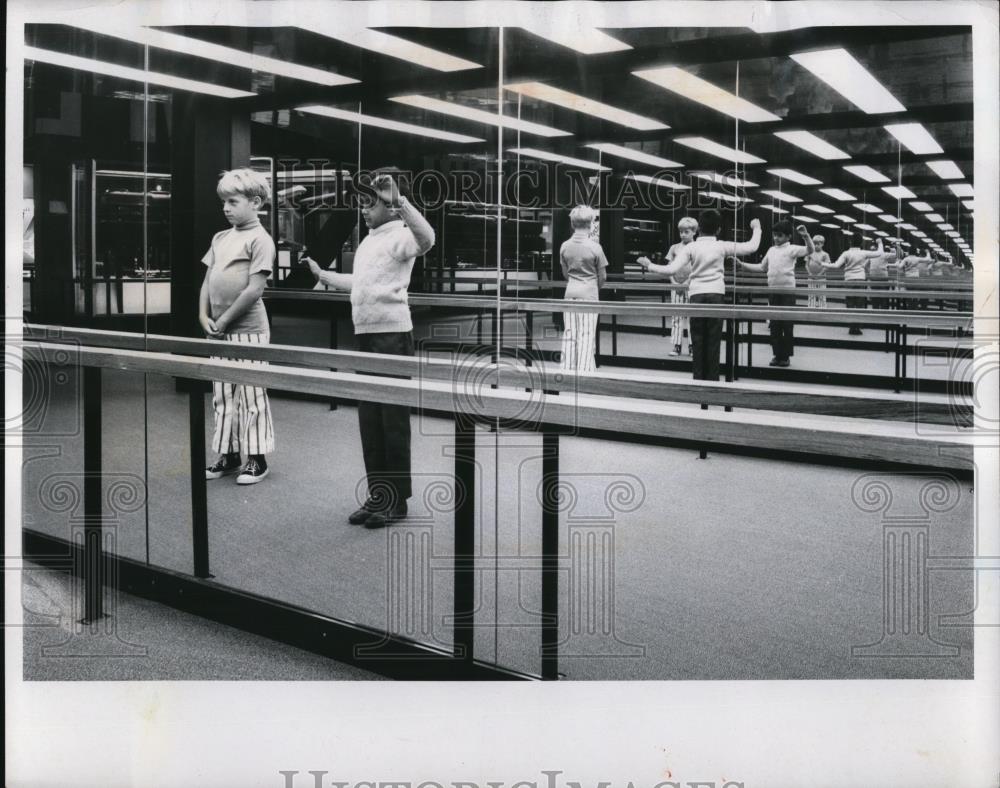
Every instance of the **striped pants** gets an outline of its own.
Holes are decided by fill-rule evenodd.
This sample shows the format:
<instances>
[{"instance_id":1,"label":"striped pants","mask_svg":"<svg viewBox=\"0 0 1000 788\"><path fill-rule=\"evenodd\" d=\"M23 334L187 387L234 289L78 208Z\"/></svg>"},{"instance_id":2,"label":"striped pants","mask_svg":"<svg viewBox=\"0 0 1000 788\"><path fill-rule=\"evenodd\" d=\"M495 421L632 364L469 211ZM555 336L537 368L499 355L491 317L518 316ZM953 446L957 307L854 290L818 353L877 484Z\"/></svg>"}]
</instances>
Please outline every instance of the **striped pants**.
<instances>
[{"instance_id":1,"label":"striped pants","mask_svg":"<svg viewBox=\"0 0 1000 788\"><path fill-rule=\"evenodd\" d=\"M596 333L598 318L598 313L563 312L564 329L561 350L561 369L584 371L592 371L596 370L595 357Z\"/></svg>"},{"instance_id":2,"label":"striped pants","mask_svg":"<svg viewBox=\"0 0 1000 788\"><path fill-rule=\"evenodd\" d=\"M825 309L827 305L826 295L809 293L808 298L808 308L820 308ZM816 290L827 287L825 278L816 277L809 275L807 282L807 286L808 290Z\"/></svg>"},{"instance_id":3,"label":"striped pants","mask_svg":"<svg viewBox=\"0 0 1000 788\"><path fill-rule=\"evenodd\" d=\"M686 331L690 337L689 322L690 318L679 315L674 315L671 319L671 342L675 345L682 345L683 336ZM673 290L671 294L671 304L688 304L688 293L686 289L684 290Z\"/></svg>"},{"instance_id":4,"label":"striped pants","mask_svg":"<svg viewBox=\"0 0 1000 788\"><path fill-rule=\"evenodd\" d=\"M273 423L266 388L216 381L213 386L214 432L212 442L213 449L220 454L245 452L249 454L266 454L274 451L274 440ZM225 341L240 343L268 344L269 332L225 334ZM243 360L242 364L267 366L267 361Z\"/></svg>"}]
</instances>

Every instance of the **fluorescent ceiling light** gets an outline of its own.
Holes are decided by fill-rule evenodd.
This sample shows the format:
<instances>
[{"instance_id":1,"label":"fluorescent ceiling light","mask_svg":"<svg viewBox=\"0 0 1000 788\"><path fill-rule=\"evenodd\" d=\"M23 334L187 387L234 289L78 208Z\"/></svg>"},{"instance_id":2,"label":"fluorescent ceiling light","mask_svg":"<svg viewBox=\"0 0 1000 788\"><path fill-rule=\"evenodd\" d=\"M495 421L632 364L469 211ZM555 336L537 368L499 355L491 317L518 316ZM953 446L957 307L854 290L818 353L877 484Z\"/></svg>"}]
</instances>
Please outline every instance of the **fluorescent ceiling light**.
<instances>
[{"instance_id":1,"label":"fluorescent ceiling light","mask_svg":"<svg viewBox=\"0 0 1000 788\"><path fill-rule=\"evenodd\" d=\"M749 203L754 202L751 199L738 196L710 190L703 192L704 195L715 199L719 199L736 203L736 202Z\"/></svg>"},{"instance_id":2,"label":"fluorescent ceiling light","mask_svg":"<svg viewBox=\"0 0 1000 788\"><path fill-rule=\"evenodd\" d=\"M926 232L921 231L917 230L919 231L912 231L911 234L916 237L921 238L926 238L927 236Z\"/></svg>"},{"instance_id":3,"label":"fluorescent ceiling light","mask_svg":"<svg viewBox=\"0 0 1000 788\"><path fill-rule=\"evenodd\" d=\"M776 214L788 214L789 211L778 207L773 205L764 205L762 207L767 209Z\"/></svg>"},{"instance_id":4,"label":"fluorescent ceiling light","mask_svg":"<svg viewBox=\"0 0 1000 788\"><path fill-rule=\"evenodd\" d=\"M873 114L892 112L905 112L906 108L860 63L842 47L824 50L794 54L790 58L809 70L848 100L866 113Z\"/></svg>"},{"instance_id":5,"label":"fluorescent ceiling light","mask_svg":"<svg viewBox=\"0 0 1000 788\"><path fill-rule=\"evenodd\" d=\"M854 205L854 207L866 213L884 213L881 208L872 204L866 203L858 203Z\"/></svg>"},{"instance_id":6,"label":"fluorescent ceiling light","mask_svg":"<svg viewBox=\"0 0 1000 788\"><path fill-rule=\"evenodd\" d=\"M965 208L971 211L974 210L974 200L965 200L961 202Z\"/></svg>"},{"instance_id":7,"label":"fluorescent ceiling light","mask_svg":"<svg viewBox=\"0 0 1000 788\"><path fill-rule=\"evenodd\" d=\"M610 171L611 168L601 165L595 162L561 155L546 151L529 148L517 147L508 149L508 152L543 160L572 165L585 169L591 169L599 171Z\"/></svg>"},{"instance_id":8,"label":"fluorescent ceiling light","mask_svg":"<svg viewBox=\"0 0 1000 788\"><path fill-rule=\"evenodd\" d=\"M920 201L910 203L910 205L913 209L918 211L925 212L933 211L932 206L926 202Z\"/></svg>"},{"instance_id":9,"label":"fluorescent ceiling light","mask_svg":"<svg viewBox=\"0 0 1000 788\"><path fill-rule=\"evenodd\" d=\"M855 228L867 231L873 231L877 229L876 227L863 223L859 223L855 225Z\"/></svg>"},{"instance_id":10,"label":"fluorescent ceiling light","mask_svg":"<svg viewBox=\"0 0 1000 788\"><path fill-rule=\"evenodd\" d=\"M466 106L456 103L419 95L406 95L390 98L395 102L472 121L499 127L502 121L502 127L546 137L568 136L572 133L540 124L505 116L501 117L495 113Z\"/></svg>"},{"instance_id":11,"label":"fluorescent ceiling light","mask_svg":"<svg viewBox=\"0 0 1000 788\"><path fill-rule=\"evenodd\" d=\"M845 165L844 170L868 182L875 183L890 182L890 178L870 167L866 165Z\"/></svg>"},{"instance_id":12,"label":"fluorescent ceiling light","mask_svg":"<svg viewBox=\"0 0 1000 788\"><path fill-rule=\"evenodd\" d=\"M974 197L974 191L972 186L968 184L948 184L948 188L958 197Z\"/></svg>"},{"instance_id":13,"label":"fluorescent ceiling light","mask_svg":"<svg viewBox=\"0 0 1000 788\"><path fill-rule=\"evenodd\" d=\"M804 185L822 185L821 181L811 177L802 174L792 169L779 168L777 169L769 169L767 172L777 177L788 180Z\"/></svg>"},{"instance_id":14,"label":"fluorescent ceiling light","mask_svg":"<svg viewBox=\"0 0 1000 788\"><path fill-rule=\"evenodd\" d=\"M853 232L849 230L846 230L842 229L841 232L844 235L849 236L853 236Z\"/></svg>"},{"instance_id":15,"label":"fluorescent ceiling light","mask_svg":"<svg viewBox=\"0 0 1000 788\"><path fill-rule=\"evenodd\" d=\"M893 186L891 187L882 187L883 190L892 197L898 200L903 199L911 199L917 196L905 186Z\"/></svg>"},{"instance_id":16,"label":"fluorescent ceiling light","mask_svg":"<svg viewBox=\"0 0 1000 788\"><path fill-rule=\"evenodd\" d=\"M735 118L751 123L773 121L781 121L780 117L758 106L692 74L677 67L669 66L660 68L646 69L631 72L632 74L673 92Z\"/></svg>"},{"instance_id":17,"label":"fluorescent ceiling light","mask_svg":"<svg viewBox=\"0 0 1000 788\"><path fill-rule=\"evenodd\" d=\"M880 230L876 230L875 233L876 236L887 238L889 237L889 234L885 232Z\"/></svg>"},{"instance_id":18,"label":"fluorescent ceiling light","mask_svg":"<svg viewBox=\"0 0 1000 788\"><path fill-rule=\"evenodd\" d=\"M821 227L824 227L834 229L841 229L839 225L834 224L830 223L821 223Z\"/></svg>"},{"instance_id":19,"label":"fluorescent ceiling light","mask_svg":"<svg viewBox=\"0 0 1000 788\"><path fill-rule=\"evenodd\" d=\"M946 230L945 235L952 238L956 238L961 237L960 233L952 230L953 231L947 231Z\"/></svg>"},{"instance_id":20,"label":"fluorescent ceiling light","mask_svg":"<svg viewBox=\"0 0 1000 788\"><path fill-rule=\"evenodd\" d=\"M949 223L938 223L936 226L941 230L953 230L954 226Z\"/></svg>"},{"instance_id":21,"label":"fluorescent ceiling light","mask_svg":"<svg viewBox=\"0 0 1000 788\"><path fill-rule=\"evenodd\" d=\"M825 160L849 159L850 155L830 144L808 131L781 131L774 132L775 136Z\"/></svg>"},{"instance_id":22,"label":"fluorescent ceiling light","mask_svg":"<svg viewBox=\"0 0 1000 788\"><path fill-rule=\"evenodd\" d=\"M902 222L902 219L892 215L887 214L883 214L878 217L884 222L892 224L898 224Z\"/></svg>"},{"instance_id":23,"label":"fluorescent ceiling light","mask_svg":"<svg viewBox=\"0 0 1000 788\"><path fill-rule=\"evenodd\" d=\"M856 200L856 197L840 189L834 188L821 188L819 191L839 201L852 202Z\"/></svg>"},{"instance_id":24,"label":"fluorescent ceiling light","mask_svg":"<svg viewBox=\"0 0 1000 788\"><path fill-rule=\"evenodd\" d=\"M913 230L917 229L915 225L908 223L902 223L899 225L901 229L909 230Z\"/></svg>"},{"instance_id":25,"label":"fluorescent ceiling light","mask_svg":"<svg viewBox=\"0 0 1000 788\"><path fill-rule=\"evenodd\" d=\"M800 215L796 214L794 218L796 222L815 223L820 220L806 215Z\"/></svg>"},{"instance_id":26,"label":"fluorescent ceiling light","mask_svg":"<svg viewBox=\"0 0 1000 788\"><path fill-rule=\"evenodd\" d=\"M449 72L480 68L482 65L386 33L368 28L354 28L344 25L341 18L331 14L331 22L319 29L312 27L302 29L364 49L438 71Z\"/></svg>"},{"instance_id":27,"label":"fluorescent ceiling light","mask_svg":"<svg viewBox=\"0 0 1000 788\"><path fill-rule=\"evenodd\" d=\"M352 111L338 109L320 105L309 105L295 108L300 111L335 119L347 121L384 129L458 143L486 142L483 139L392 120L368 115Z\"/></svg>"},{"instance_id":28,"label":"fluorescent ceiling light","mask_svg":"<svg viewBox=\"0 0 1000 788\"><path fill-rule=\"evenodd\" d=\"M602 32L594 28L565 28L553 26L542 29L524 28L530 32L555 43L587 55L621 51L632 49L630 45Z\"/></svg>"},{"instance_id":29,"label":"fluorescent ceiling light","mask_svg":"<svg viewBox=\"0 0 1000 788\"><path fill-rule=\"evenodd\" d=\"M937 213L929 213L925 215L929 221L936 222L943 222L944 218L941 214Z\"/></svg>"},{"instance_id":30,"label":"fluorescent ceiling light","mask_svg":"<svg viewBox=\"0 0 1000 788\"><path fill-rule=\"evenodd\" d=\"M692 187L662 178L656 178L649 176L638 174L631 174L630 177L636 181L674 190L688 190Z\"/></svg>"},{"instance_id":31,"label":"fluorescent ceiling light","mask_svg":"<svg viewBox=\"0 0 1000 788\"><path fill-rule=\"evenodd\" d=\"M674 168L683 167L683 164L621 145L606 143L587 144L586 146L610 155L662 168Z\"/></svg>"},{"instance_id":32,"label":"fluorescent ceiling light","mask_svg":"<svg viewBox=\"0 0 1000 788\"><path fill-rule=\"evenodd\" d=\"M513 92L582 113L594 116L606 121L641 131L663 130L670 127L657 120L638 115L622 109L540 82L525 82L504 85L504 88Z\"/></svg>"},{"instance_id":33,"label":"fluorescent ceiling light","mask_svg":"<svg viewBox=\"0 0 1000 788\"><path fill-rule=\"evenodd\" d=\"M674 141L678 143L700 151L735 163L752 164L765 163L765 160L748 153L724 146L702 137L677 137Z\"/></svg>"},{"instance_id":34,"label":"fluorescent ceiling light","mask_svg":"<svg viewBox=\"0 0 1000 788\"><path fill-rule=\"evenodd\" d=\"M947 160L937 160L925 162L928 167L943 180L948 180L961 179L965 177L962 171L953 161Z\"/></svg>"},{"instance_id":35,"label":"fluorescent ceiling light","mask_svg":"<svg viewBox=\"0 0 1000 788\"><path fill-rule=\"evenodd\" d=\"M853 223L857 220L849 216L840 214L836 214L834 218L835 218L845 223Z\"/></svg>"},{"instance_id":36,"label":"fluorescent ceiling light","mask_svg":"<svg viewBox=\"0 0 1000 788\"><path fill-rule=\"evenodd\" d=\"M834 211L823 206L815 204L805 204L803 207L815 213L826 214L833 214Z\"/></svg>"},{"instance_id":37,"label":"fluorescent ceiling light","mask_svg":"<svg viewBox=\"0 0 1000 788\"><path fill-rule=\"evenodd\" d=\"M796 203L800 203L804 201L797 197L775 190L761 190L761 193L769 196L781 202Z\"/></svg>"},{"instance_id":38,"label":"fluorescent ceiling light","mask_svg":"<svg viewBox=\"0 0 1000 788\"><path fill-rule=\"evenodd\" d=\"M294 63L204 41L190 37L139 26L130 28L100 26L95 23L81 23L73 22L72 26L115 38L223 63L234 66L327 86L332 86L357 83L358 80L321 69Z\"/></svg>"},{"instance_id":39,"label":"fluorescent ceiling light","mask_svg":"<svg viewBox=\"0 0 1000 788\"><path fill-rule=\"evenodd\" d=\"M102 75L143 83L148 83L170 88L225 98L252 97L255 93L188 79L171 75L118 65L113 63L74 56L49 50L24 46L25 59Z\"/></svg>"},{"instance_id":40,"label":"fluorescent ceiling light","mask_svg":"<svg viewBox=\"0 0 1000 788\"><path fill-rule=\"evenodd\" d=\"M723 176L715 172L696 171L689 173L700 180L709 181L734 187L743 188L748 188L757 187L759 184L744 179L740 179L733 176Z\"/></svg>"},{"instance_id":41,"label":"fluorescent ceiling light","mask_svg":"<svg viewBox=\"0 0 1000 788\"><path fill-rule=\"evenodd\" d=\"M885 128L904 146L913 153L919 155L943 153L943 149L923 126L919 123L886 124Z\"/></svg>"}]
</instances>

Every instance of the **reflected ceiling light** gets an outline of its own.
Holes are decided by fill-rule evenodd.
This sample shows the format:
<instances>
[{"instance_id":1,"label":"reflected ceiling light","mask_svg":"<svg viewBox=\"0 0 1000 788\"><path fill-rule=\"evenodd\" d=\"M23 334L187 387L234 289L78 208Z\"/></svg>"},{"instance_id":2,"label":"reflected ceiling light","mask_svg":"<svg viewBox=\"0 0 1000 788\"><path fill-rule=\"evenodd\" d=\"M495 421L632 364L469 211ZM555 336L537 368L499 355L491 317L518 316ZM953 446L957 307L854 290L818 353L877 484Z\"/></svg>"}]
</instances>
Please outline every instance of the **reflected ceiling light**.
<instances>
[{"instance_id":1,"label":"reflected ceiling light","mask_svg":"<svg viewBox=\"0 0 1000 788\"><path fill-rule=\"evenodd\" d=\"M830 223L821 223L821 227L824 227L834 229L841 229L839 225L834 224Z\"/></svg>"},{"instance_id":2,"label":"reflected ceiling light","mask_svg":"<svg viewBox=\"0 0 1000 788\"><path fill-rule=\"evenodd\" d=\"M926 238L927 234L925 232L921 231L913 231L911 234L916 237L921 238Z\"/></svg>"},{"instance_id":3,"label":"reflected ceiling light","mask_svg":"<svg viewBox=\"0 0 1000 788\"><path fill-rule=\"evenodd\" d=\"M703 137L677 137L674 141L685 146L735 163L752 164L765 163L765 160L748 153L721 145Z\"/></svg>"},{"instance_id":4,"label":"reflected ceiling light","mask_svg":"<svg viewBox=\"0 0 1000 788\"><path fill-rule=\"evenodd\" d=\"M689 173L700 180L709 181L734 187L743 188L747 188L758 187L757 183L731 176L723 176L715 172L697 171Z\"/></svg>"},{"instance_id":5,"label":"reflected ceiling light","mask_svg":"<svg viewBox=\"0 0 1000 788\"><path fill-rule=\"evenodd\" d=\"M295 108L299 111L339 120L347 121L378 128L459 143L465 143L486 142L482 139L474 137L373 116L353 111L345 110L319 105L308 105Z\"/></svg>"},{"instance_id":6,"label":"reflected ceiling light","mask_svg":"<svg viewBox=\"0 0 1000 788\"><path fill-rule=\"evenodd\" d=\"M901 186L882 187L883 190L892 197L898 200L901 199L911 199L917 197L914 193L906 187L899 185Z\"/></svg>"},{"instance_id":7,"label":"reflected ceiling light","mask_svg":"<svg viewBox=\"0 0 1000 788\"><path fill-rule=\"evenodd\" d=\"M818 219L805 215L796 214L794 218L797 222L811 223L815 223L819 221Z\"/></svg>"},{"instance_id":8,"label":"reflected ceiling light","mask_svg":"<svg viewBox=\"0 0 1000 788\"><path fill-rule=\"evenodd\" d=\"M502 121L503 128L515 130L546 137L568 136L572 133L547 126L515 118L504 116L502 118L495 113L466 106L456 103L419 95L406 95L390 98L395 102L472 121L499 127Z\"/></svg>"},{"instance_id":9,"label":"reflected ceiling light","mask_svg":"<svg viewBox=\"0 0 1000 788\"><path fill-rule=\"evenodd\" d=\"M971 211L975 210L974 209L974 200L963 200L962 203L965 208Z\"/></svg>"},{"instance_id":10,"label":"reflected ceiling light","mask_svg":"<svg viewBox=\"0 0 1000 788\"><path fill-rule=\"evenodd\" d=\"M805 204L803 207L815 213L826 214L833 214L834 211L823 206L815 204Z\"/></svg>"},{"instance_id":11,"label":"reflected ceiling light","mask_svg":"<svg viewBox=\"0 0 1000 788\"><path fill-rule=\"evenodd\" d=\"M789 211L778 207L773 205L765 205L761 207L769 210L773 213L778 214L788 214Z\"/></svg>"},{"instance_id":12,"label":"reflected ceiling light","mask_svg":"<svg viewBox=\"0 0 1000 788\"><path fill-rule=\"evenodd\" d=\"M854 207L866 213L884 213L880 207L867 203L858 203L854 205Z\"/></svg>"},{"instance_id":13,"label":"reflected ceiling light","mask_svg":"<svg viewBox=\"0 0 1000 788\"><path fill-rule=\"evenodd\" d=\"M845 165L844 170L868 182L875 183L890 182L890 178L881 173L869 166L865 165Z\"/></svg>"},{"instance_id":14,"label":"reflected ceiling light","mask_svg":"<svg viewBox=\"0 0 1000 788\"><path fill-rule=\"evenodd\" d=\"M947 231L946 230L945 235L952 238L956 238L961 237L960 233L956 231L952 230L951 231Z\"/></svg>"},{"instance_id":15,"label":"reflected ceiling light","mask_svg":"<svg viewBox=\"0 0 1000 788\"><path fill-rule=\"evenodd\" d=\"M452 72L483 67L481 65L404 39L390 34L368 28L354 28L343 25L340 18L319 29L312 27L302 29L389 57L393 57L420 66L443 72Z\"/></svg>"},{"instance_id":16,"label":"reflected ceiling light","mask_svg":"<svg viewBox=\"0 0 1000 788\"><path fill-rule=\"evenodd\" d=\"M503 85L505 89L532 98L566 108L570 110L594 116L606 121L641 131L663 130L670 127L657 120L649 118L540 82L523 82Z\"/></svg>"},{"instance_id":17,"label":"reflected ceiling light","mask_svg":"<svg viewBox=\"0 0 1000 788\"><path fill-rule=\"evenodd\" d=\"M842 229L841 232L844 235L849 236L853 236L853 232L849 230L846 230Z\"/></svg>"},{"instance_id":18,"label":"reflected ceiling light","mask_svg":"<svg viewBox=\"0 0 1000 788\"><path fill-rule=\"evenodd\" d=\"M855 224L855 228L867 231L873 231L877 229L877 228L868 224L863 223Z\"/></svg>"},{"instance_id":19,"label":"reflected ceiling light","mask_svg":"<svg viewBox=\"0 0 1000 788\"><path fill-rule=\"evenodd\" d=\"M956 197L968 197L970 198L974 196L974 191L971 185L962 183L964 184L948 184L948 187Z\"/></svg>"},{"instance_id":20,"label":"reflected ceiling light","mask_svg":"<svg viewBox=\"0 0 1000 788\"><path fill-rule=\"evenodd\" d=\"M845 223L853 223L857 220L849 216L840 214L836 214L834 218L835 218Z\"/></svg>"},{"instance_id":21,"label":"reflected ceiling light","mask_svg":"<svg viewBox=\"0 0 1000 788\"><path fill-rule=\"evenodd\" d=\"M706 196L713 198L735 203L753 203L751 199L730 194L710 190L702 193Z\"/></svg>"},{"instance_id":22,"label":"reflected ceiling light","mask_svg":"<svg viewBox=\"0 0 1000 788\"><path fill-rule=\"evenodd\" d=\"M912 203L911 201L910 206L915 210L923 212L928 212L933 210L932 206L928 203L923 201L917 201Z\"/></svg>"},{"instance_id":23,"label":"reflected ceiling light","mask_svg":"<svg viewBox=\"0 0 1000 788\"><path fill-rule=\"evenodd\" d=\"M572 165L585 169L590 169L600 171L610 171L611 168L601 165L595 162L561 155L554 153L530 148L517 147L508 149L508 152L543 160Z\"/></svg>"},{"instance_id":24,"label":"reflected ceiling light","mask_svg":"<svg viewBox=\"0 0 1000 788\"><path fill-rule=\"evenodd\" d=\"M887 223L894 224L898 224L902 223L902 219L892 215L887 214L883 214L879 216L880 220Z\"/></svg>"},{"instance_id":25,"label":"reflected ceiling light","mask_svg":"<svg viewBox=\"0 0 1000 788\"><path fill-rule=\"evenodd\" d=\"M885 128L905 147L911 152L919 155L944 153L941 147L921 123L886 124Z\"/></svg>"},{"instance_id":26,"label":"reflected ceiling light","mask_svg":"<svg viewBox=\"0 0 1000 788\"><path fill-rule=\"evenodd\" d=\"M255 93L141 69L123 66L108 62L79 57L49 50L26 46L23 51L25 59L137 82L153 84L174 89L226 98L254 97Z\"/></svg>"},{"instance_id":27,"label":"reflected ceiling light","mask_svg":"<svg viewBox=\"0 0 1000 788\"><path fill-rule=\"evenodd\" d=\"M676 168L683 167L683 164L624 146L610 143L595 143L586 146L600 151L609 155L615 156L646 164L663 168Z\"/></svg>"},{"instance_id":28,"label":"reflected ceiling light","mask_svg":"<svg viewBox=\"0 0 1000 788\"><path fill-rule=\"evenodd\" d=\"M937 160L925 162L928 167L940 178L944 180L948 180L963 179L965 176L959 167L952 160Z\"/></svg>"},{"instance_id":29,"label":"reflected ceiling light","mask_svg":"<svg viewBox=\"0 0 1000 788\"><path fill-rule=\"evenodd\" d=\"M876 230L874 234L881 237L886 238L890 237L888 233L880 230Z\"/></svg>"},{"instance_id":30,"label":"reflected ceiling light","mask_svg":"<svg viewBox=\"0 0 1000 788\"><path fill-rule=\"evenodd\" d=\"M769 196L782 202L797 203L803 202L803 200L797 197L775 190L761 190L761 193Z\"/></svg>"},{"instance_id":31,"label":"reflected ceiling light","mask_svg":"<svg viewBox=\"0 0 1000 788\"><path fill-rule=\"evenodd\" d=\"M842 47L824 50L794 54L789 56L798 63L809 70L852 103L868 114L875 114L891 112L903 112L907 109L860 63Z\"/></svg>"},{"instance_id":32,"label":"reflected ceiling light","mask_svg":"<svg viewBox=\"0 0 1000 788\"><path fill-rule=\"evenodd\" d=\"M925 215L929 221L936 222L943 222L944 218L941 214L937 213L929 213Z\"/></svg>"},{"instance_id":33,"label":"reflected ceiling light","mask_svg":"<svg viewBox=\"0 0 1000 788\"><path fill-rule=\"evenodd\" d=\"M856 200L856 197L840 189L834 188L821 188L819 191L839 201L852 202Z\"/></svg>"},{"instance_id":34,"label":"reflected ceiling light","mask_svg":"<svg viewBox=\"0 0 1000 788\"><path fill-rule=\"evenodd\" d=\"M636 181L674 190L688 190L692 187L662 178L656 178L649 176L638 174L630 174L629 177Z\"/></svg>"},{"instance_id":35,"label":"reflected ceiling light","mask_svg":"<svg viewBox=\"0 0 1000 788\"><path fill-rule=\"evenodd\" d=\"M851 159L850 155L830 144L808 131L781 131L774 132L775 136L825 160Z\"/></svg>"},{"instance_id":36,"label":"reflected ceiling light","mask_svg":"<svg viewBox=\"0 0 1000 788\"><path fill-rule=\"evenodd\" d=\"M901 229L909 230L913 230L917 229L915 225L908 223L902 223L899 225Z\"/></svg>"},{"instance_id":37,"label":"reflected ceiling light","mask_svg":"<svg viewBox=\"0 0 1000 788\"><path fill-rule=\"evenodd\" d=\"M771 169L767 170L768 173L780 178L792 181L799 184L806 185L821 185L822 181L800 173L791 169L780 168L776 169Z\"/></svg>"},{"instance_id":38,"label":"reflected ceiling light","mask_svg":"<svg viewBox=\"0 0 1000 788\"><path fill-rule=\"evenodd\" d=\"M567 29L553 26L542 29L524 28L535 35L587 55L621 51L632 49L630 45L600 31L595 28L583 28Z\"/></svg>"},{"instance_id":39,"label":"reflected ceiling light","mask_svg":"<svg viewBox=\"0 0 1000 788\"><path fill-rule=\"evenodd\" d=\"M675 66L645 69L630 72L634 75L710 108L749 123L773 121L781 121L780 117L713 84Z\"/></svg>"},{"instance_id":40,"label":"reflected ceiling light","mask_svg":"<svg viewBox=\"0 0 1000 788\"><path fill-rule=\"evenodd\" d=\"M327 86L333 86L356 83L358 80L321 69L294 63L204 41L191 37L140 26L128 28L99 26L95 23L83 23L73 22L72 26L107 36L223 63L234 66Z\"/></svg>"},{"instance_id":41,"label":"reflected ceiling light","mask_svg":"<svg viewBox=\"0 0 1000 788\"><path fill-rule=\"evenodd\" d=\"M954 226L949 223L938 223L936 226L941 230L953 230Z\"/></svg>"}]
</instances>

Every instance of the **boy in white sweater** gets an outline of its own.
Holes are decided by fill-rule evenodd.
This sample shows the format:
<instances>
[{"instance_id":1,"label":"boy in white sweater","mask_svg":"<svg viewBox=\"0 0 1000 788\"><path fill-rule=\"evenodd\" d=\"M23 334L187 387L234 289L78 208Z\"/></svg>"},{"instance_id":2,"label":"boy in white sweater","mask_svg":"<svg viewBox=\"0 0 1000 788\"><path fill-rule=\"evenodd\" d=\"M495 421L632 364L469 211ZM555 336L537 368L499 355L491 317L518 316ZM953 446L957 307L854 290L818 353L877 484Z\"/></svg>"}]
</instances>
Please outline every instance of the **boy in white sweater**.
<instances>
[{"instance_id":1,"label":"boy in white sweater","mask_svg":"<svg viewBox=\"0 0 1000 788\"><path fill-rule=\"evenodd\" d=\"M414 347L407 291L415 258L428 252L434 245L435 235L432 227L402 192L408 191L406 185L387 170L373 174L370 185L361 184L362 215L370 231L355 252L353 275L322 270L315 261L305 258L314 276L326 285L351 292L352 315L358 349L363 352L413 356ZM368 496L360 508L348 517L350 524L364 524L366 528L381 528L405 517L407 513L406 501L412 494L410 447L410 407L359 401L358 414L367 481Z\"/></svg>"}]
</instances>

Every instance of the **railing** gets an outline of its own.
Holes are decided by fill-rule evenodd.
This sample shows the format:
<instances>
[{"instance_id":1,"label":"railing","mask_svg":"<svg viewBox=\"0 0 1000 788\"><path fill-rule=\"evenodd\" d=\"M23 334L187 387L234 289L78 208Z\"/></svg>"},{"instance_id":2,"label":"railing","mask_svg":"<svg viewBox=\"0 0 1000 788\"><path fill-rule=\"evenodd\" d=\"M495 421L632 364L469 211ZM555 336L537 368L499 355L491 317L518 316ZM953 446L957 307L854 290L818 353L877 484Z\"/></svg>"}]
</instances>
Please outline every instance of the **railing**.
<instances>
[{"instance_id":1,"label":"railing","mask_svg":"<svg viewBox=\"0 0 1000 788\"><path fill-rule=\"evenodd\" d=\"M964 410L969 403L939 401L930 411L906 410L906 399L884 395L849 396L812 390L641 379L600 373L570 374L542 369L513 372L491 364L485 378L474 373L482 359L468 365L422 359L374 356L352 352L255 345L44 326L28 326L23 348L25 359L38 364L60 357L76 360L84 374L85 539L77 562L86 587L86 619L93 620L103 615L103 585L112 570L132 592L390 675L407 678L558 678L559 441L566 428L596 431L627 442L654 436L688 445L735 451L747 445L784 459L945 469L967 475L974 469L971 436L948 417L952 410ZM450 651L222 586L211 581L204 472L204 393L198 386L188 386L191 471L193 567L190 576L105 555L102 540L101 369L165 375L188 381L224 380L278 390L410 406L448 414L454 423L454 558L453 647ZM476 623L475 572L475 423L541 432L543 456L541 588L541 674L536 676L503 669L475 658L473 636ZM26 555L73 548L68 543L26 531ZM756 409L739 412L708 411L691 407L692 403ZM410 376L416 380L365 376L327 368ZM909 421L935 421L935 430L917 431ZM297 366L250 366L245 360L263 360ZM582 401L564 395L569 391L599 395ZM479 383L470 393L467 382Z\"/></svg>"}]
</instances>

